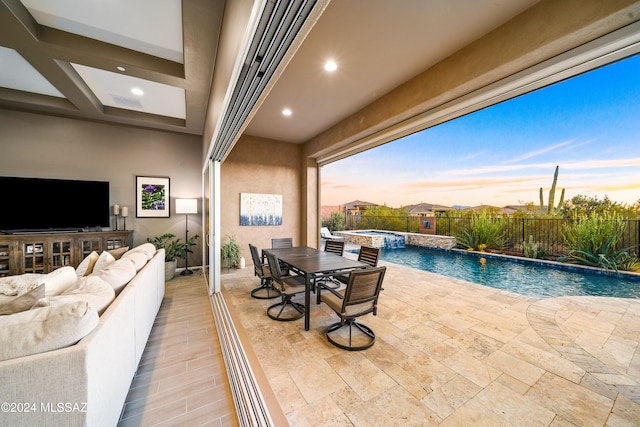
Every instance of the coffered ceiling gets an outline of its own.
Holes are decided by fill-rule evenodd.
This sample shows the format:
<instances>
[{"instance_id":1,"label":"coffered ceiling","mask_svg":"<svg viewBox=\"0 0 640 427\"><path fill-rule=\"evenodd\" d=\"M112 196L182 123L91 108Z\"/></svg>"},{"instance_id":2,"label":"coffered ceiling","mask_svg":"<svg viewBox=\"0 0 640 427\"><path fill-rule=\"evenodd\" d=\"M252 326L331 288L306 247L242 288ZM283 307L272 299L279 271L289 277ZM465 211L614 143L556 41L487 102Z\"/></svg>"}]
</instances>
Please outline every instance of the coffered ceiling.
<instances>
[{"instance_id":1,"label":"coffered ceiling","mask_svg":"<svg viewBox=\"0 0 640 427\"><path fill-rule=\"evenodd\" d=\"M225 0L0 0L0 108L6 108L202 135L225 4ZM245 133L295 143L305 142L417 74L492 30L535 4L539 0L332 0L252 118ZM322 69L326 60L336 61L337 69L330 73ZM293 113L283 117L285 107Z\"/></svg>"},{"instance_id":2,"label":"coffered ceiling","mask_svg":"<svg viewBox=\"0 0 640 427\"><path fill-rule=\"evenodd\" d=\"M196 134L201 134L204 120L224 5L224 0L207 0L185 1L183 5L181 0L108 0L1 0L0 8L0 107ZM135 88L141 92L132 93Z\"/></svg>"}]
</instances>

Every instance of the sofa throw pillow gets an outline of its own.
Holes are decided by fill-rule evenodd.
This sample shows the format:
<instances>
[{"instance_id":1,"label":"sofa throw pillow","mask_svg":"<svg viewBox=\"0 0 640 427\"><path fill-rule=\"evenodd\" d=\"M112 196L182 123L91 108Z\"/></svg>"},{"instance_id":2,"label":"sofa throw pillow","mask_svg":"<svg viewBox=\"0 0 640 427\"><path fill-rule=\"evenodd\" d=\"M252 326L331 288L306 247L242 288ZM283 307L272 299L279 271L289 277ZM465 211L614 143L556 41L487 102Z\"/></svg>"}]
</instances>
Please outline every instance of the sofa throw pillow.
<instances>
[{"instance_id":1,"label":"sofa throw pillow","mask_svg":"<svg viewBox=\"0 0 640 427\"><path fill-rule=\"evenodd\" d=\"M109 252L116 260L120 259L123 254L129 250L129 248L127 245L126 247L116 248L118 249L113 249L106 251Z\"/></svg>"},{"instance_id":2,"label":"sofa throw pillow","mask_svg":"<svg viewBox=\"0 0 640 427\"><path fill-rule=\"evenodd\" d=\"M137 251L130 251L123 255L122 259L128 259L132 261L135 267L136 271L139 271L146 264L148 260L144 252Z\"/></svg>"},{"instance_id":3,"label":"sofa throw pillow","mask_svg":"<svg viewBox=\"0 0 640 427\"><path fill-rule=\"evenodd\" d=\"M131 249L127 252L140 252L144 253L147 259L148 260L152 258L155 254L156 250L155 246L151 243L144 243Z\"/></svg>"},{"instance_id":4,"label":"sofa throw pillow","mask_svg":"<svg viewBox=\"0 0 640 427\"><path fill-rule=\"evenodd\" d=\"M103 269L107 266L115 261L115 259L109 252L105 251L103 251L99 256L98 260L97 260L91 273L92 274L100 272Z\"/></svg>"},{"instance_id":5,"label":"sofa throw pillow","mask_svg":"<svg viewBox=\"0 0 640 427\"><path fill-rule=\"evenodd\" d=\"M78 277L86 276L90 274L93 270L94 266L97 261L99 257L98 253L96 251L92 251L87 257L86 256L76 269L76 273Z\"/></svg>"},{"instance_id":6,"label":"sofa throw pillow","mask_svg":"<svg viewBox=\"0 0 640 427\"><path fill-rule=\"evenodd\" d=\"M117 295L136 274L137 270L133 260L131 257L124 257L110 264L98 273L93 273L111 285Z\"/></svg>"},{"instance_id":7,"label":"sofa throw pillow","mask_svg":"<svg viewBox=\"0 0 640 427\"><path fill-rule=\"evenodd\" d=\"M77 301L69 304L32 309L9 316L0 316L0 343L11 343L11 345L0 345L0 360L6 360L63 348L74 344L91 332L98 325L99 319L97 312L85 301Z\"/></svg>"},{"instance_id":8,"label":"sofa throw pillow","mask_svg":"<svg viewBox=\"0 0 640 427\"><path fill-rule=\"evenodd\" d=\"M45 285L43 283L34 289L16 298L12 301L6 304L0 305L0 316L13 314L28 310L32 308L36 302L45 296Z\"/></svg>"},{"instance_id":9,"label":"sofa throw pillow","mask_svg":"<svg viewBox=\"0 0 640 427\"><path fill-rule=\"evenodd\" d=\"M58 306L78 301L85 301L101 315L115 298L115 291L109 284L97 276L92 275L81 278L74 287L57 296L47 297L41 299L37 301L34 307Z\"/></svg>"},{"instance_id":10,"label":"sofa throw pillow","mask_svg":"<svg viewBox=\"0 0 640 427\"><path fill-rule=\"evenodd\" d=\"M58 295L75 285L78 279L75 268L69 266L64 266L53 271L45 275L38 279L38 282L46 285L46 296Z\"/></svg>"}]
</instances>

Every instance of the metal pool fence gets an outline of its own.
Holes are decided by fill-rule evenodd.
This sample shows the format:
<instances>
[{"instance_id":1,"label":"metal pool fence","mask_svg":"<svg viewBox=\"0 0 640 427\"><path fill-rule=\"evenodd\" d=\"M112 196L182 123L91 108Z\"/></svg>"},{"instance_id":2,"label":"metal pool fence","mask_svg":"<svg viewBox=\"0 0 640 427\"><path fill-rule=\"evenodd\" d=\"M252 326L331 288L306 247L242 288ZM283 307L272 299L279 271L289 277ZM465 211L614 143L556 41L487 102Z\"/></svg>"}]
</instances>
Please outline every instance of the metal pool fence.
<instances>
[{"instance_id":1,"label":"metal pool fence","mask_svg":"<svg viewBox=\"0 0 640 427\"><path fill-rule=\"evenodd\" d=\"M516 254L524 254L523 241L528 242L531 235L533 241L541 245L549 256L553 258L568 255L563 234L564 227L573 223L571 219L530 218L493 218L494 221L502 221L506 223L507 241L506 252ZM353 216L346 217L346 230L371 229L403 232L420 233L420 225L425 221L425 217L397 216ZM436 235L455 236L469 226L470 218L452 217L438 217L432 225ZM630 248L630 254L636 256L640 255L640 220L624 220L625 226L625 231L618 245L619 249Z\"/></svg>"}]
</instances>

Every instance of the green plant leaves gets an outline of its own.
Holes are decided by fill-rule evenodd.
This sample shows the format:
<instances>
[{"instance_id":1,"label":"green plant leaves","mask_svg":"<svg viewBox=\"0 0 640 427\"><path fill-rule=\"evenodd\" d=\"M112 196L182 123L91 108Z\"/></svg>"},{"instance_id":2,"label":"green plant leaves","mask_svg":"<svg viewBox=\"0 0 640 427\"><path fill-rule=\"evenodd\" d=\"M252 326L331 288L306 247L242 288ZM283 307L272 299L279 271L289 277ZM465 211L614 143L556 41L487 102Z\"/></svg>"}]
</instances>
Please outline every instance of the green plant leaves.
<instances>
[{"instance_id":1,"label":"green plant leaves","mask_svg":"<svg viewBox=\"0 0 640 427\"><path fill-rule=\"evenodd\" d=\"M504 222L495 219L490 217L487 211L483 210L473 214L467 228L462 229L456 237L456 241L459 246L466 249L483 251L487 250L502 250L506 243L506 228Z\"/></svg>"},{"instance_id":2,"label":"green plant leaves","mask_svg":"<svg viewBox=\"0 0 640 427\"><path fill-rule=\"evenodd\" d=\"M151 238L147 238L147 242L151 243L158 249L165 248L165 262L174 260L178 258L186 259L188 253L193 253L193 251L189 248L197 243L195 243L199 236L197 234L193 236L186 242L180 242L180 238L173 240L176 236L171 233L167 233Z\"/></svg>"},{"instance_id":3,"label":"green plant leaves","mask_svg":"<svg viewBox=\"0 0 640 427\"><path fill-rule=\"evenodd\" d=\"M630 247L624 248L617 248L625 229L625 225L621 217L611 214L599 215L581 216L575 220L573 224L564 228L564 236L570 252L562 261L614 270L636 271L640 266L640 262L637 257L632 257L629 253Z\"/></svg>"}]
</instances>

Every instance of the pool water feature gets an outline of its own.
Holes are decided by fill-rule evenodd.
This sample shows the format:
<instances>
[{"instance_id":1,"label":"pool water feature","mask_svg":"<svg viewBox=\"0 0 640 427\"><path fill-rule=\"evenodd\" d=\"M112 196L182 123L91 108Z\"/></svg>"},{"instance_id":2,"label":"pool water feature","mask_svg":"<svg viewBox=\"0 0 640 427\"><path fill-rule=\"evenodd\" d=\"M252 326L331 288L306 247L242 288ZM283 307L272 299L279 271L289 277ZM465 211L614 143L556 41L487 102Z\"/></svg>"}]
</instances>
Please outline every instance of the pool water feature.
<instances>
[{"instance_id":1,"label":"pool water feature","mask_svg":"<svg viewBox=\"0 0 640 427\"><path fill-rule=\"evenodd\" d=\"M341 232L340 234L347 238L348 241L352 243L379 248L392 249L404 248L406 245L406 239L404 234L372 230L358 230L360 231Z\"/></svg>"},{"instance_id":2,"label":"pool water feature","mask_svg":"<svg viewBox=\"0 0 640 427\"><path fill-rule=\"evenodd\" d=\"M405 236L393 233L377 232L370 232L366 235L374 236L378 236L382 237L383 241L383 246L380 248L389 249L394 249L405 248Z\"/></svg>"},{"instance_id":3,"label":"pool water feature","mask_svg":"<svg viewBox=\"0 0 640 427\"><path fill-rule=\"evenodd\" d=\"M401 249L382 249L380 256L381 260L483 285L525 295L538 297L573 296L603 296L640 299L640 275L618 274L614 272L592 272L577 268L562 268L534 261L521 260L517 261L489 255L461 253L457 251L431 249L411 246Z\"/></svg>"}]
</instances>

